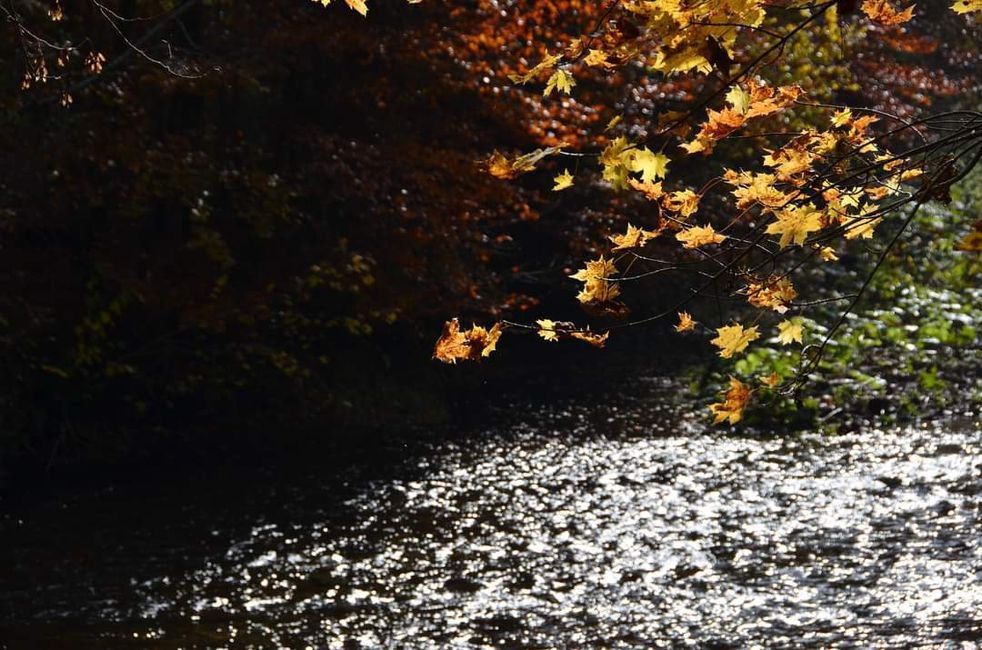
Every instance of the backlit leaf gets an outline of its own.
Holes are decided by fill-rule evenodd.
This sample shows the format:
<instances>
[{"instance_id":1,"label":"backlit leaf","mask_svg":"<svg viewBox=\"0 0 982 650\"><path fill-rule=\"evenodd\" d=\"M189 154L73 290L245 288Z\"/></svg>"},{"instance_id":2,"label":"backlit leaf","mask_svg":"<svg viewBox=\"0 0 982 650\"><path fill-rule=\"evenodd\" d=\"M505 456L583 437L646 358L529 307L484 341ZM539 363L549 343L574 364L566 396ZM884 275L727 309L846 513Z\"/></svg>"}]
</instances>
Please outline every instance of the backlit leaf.
<instances>
[{"instance_id":1,"label":"backlit leaf","mask_svg":"<svg viewBox=\"0 0 982 650\"><path fill-rule=\"evenodd\" d=\"M719 348L719 356L723 358L730 358L735 354L743 351L747 347L749 343L759 338L760 335L756 326L745 328L740 324L735 324L730 326L724 326L717 329L717 337L709 341L715 346Z\"/></svg>"}]
</instances>

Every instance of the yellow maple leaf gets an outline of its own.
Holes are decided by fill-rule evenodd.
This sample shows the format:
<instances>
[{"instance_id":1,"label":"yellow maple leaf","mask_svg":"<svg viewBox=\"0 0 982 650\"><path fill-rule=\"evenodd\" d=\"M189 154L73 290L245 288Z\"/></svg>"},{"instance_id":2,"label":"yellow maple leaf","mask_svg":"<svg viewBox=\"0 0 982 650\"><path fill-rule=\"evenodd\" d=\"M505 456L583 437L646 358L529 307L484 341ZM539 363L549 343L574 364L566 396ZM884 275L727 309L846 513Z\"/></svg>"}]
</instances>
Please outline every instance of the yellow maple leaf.
<instances>
[{"instance_id":1,"label":"yellow maple leaf","mask_svg":"<svg viewBox=\"0 0 982 650\"><path fill-rule=\"evenodd\" d=\"M958 0L953 4L951 5L951 9L956 13L961 14L965 14L980 11L982 11L982 0Z\"/></svg>"},{"instance_id":2,"label":"yellow maple leaf","mask_svg":"<svg viewBox=\"0 0 982 650\"><path fill-rule=\"evenodd\" d=\"M764 376L760 378L761 383L770 388L775 388L781 383L782 379L781 375L776 372L772 372L771 374Z\"/></svg>"},{"instance_id":3,"label":"yellow maple leaf","mask_svg":"<svg viewBox=\"0 0 982 650\"><path fill-rule=\"evenodd\" d=\"M619 124L623 119L621 115L616 115L610 119L604 129L605 132L609 131Z\"/></svg>"},{"instance_id":4,"label":"yellow maple leaf","mask_svg":"<svg viewBox=\"0 0 982 650\"><path fill-rule=\"evenodd\" d=\"M834 262L839 260L839 258L835 251L831 247L827 246L817 246L816 244L816 248L820 257L823 261L830 262Z\"/></svg>"},{"instance_id":5,"label":"yellow maple leaf","mask_svg":"<svg viewBox=\"0 0 982 650\"><path fill-rule=\"evenodd\" d=\"M697 211L700 199L700 195L688 189L672 192L665 196L662 201L662 207L667 210L673 212L678 212L681 217L686 218L692 215Z\"/></svg>"},{"instance_id":6,"label":"yellow maple leaf","mask_svg":"<svg viewBox=\"0 0 982 650\"><path fill-rule=\"evenodd\" d=\"M728 92L726 96L726 100L737 113L741 114L745 114L750 106L751 100L749 93L735 84Z\"/></svg>"},{"instance_id":7,"label":"yellow maple leaf","mask_svg":"<svg viewBox=\"0 0 982 650\"><path fill-rule=\"evenodd\" d=\"M714 417L714 425L727 421L731 424L737 424L742 418L743 412L750 399L752 392L748 385L743 383L734 377L730 377L730 387L725 394L723 402L711 404L709 408Z\"/></svg>"},{"instance_id":8,"label":"yellow maple leaf","mask_svg":"<svg viewBox=\"0 0 982 650\"><path fill-rule=\"evenodd\" d=\"M587 66L596 67L600 67L604 69L610 69L614 67L608 60L608 55L605 51L596 49L590 49L583 60Z\"/></svg>"},{"instance_id":9,"label":"yellow maple leaf","mask_svg":"<svg viewBox=\"0 0 982 650\"><path fill-rule=\"evenodd\" d=\"M697 323L688 312L678 312L679 322L675 327L675 331L680 333L693 330Z\"/></svg>"},{"instance_id":10,"label":"yellow maple leaf","mask_svg":"<svg viewBox=\"0 0 982 650\"><path fill-rule=\"evenodd\" d=\"M629 165L636 150L624 136L619 136L610 142L600 154L599 161L603 169L602 178L611 183L615 189L624 189L628 183Z\"/></svg>"},{"instance_id":11,"label":"yellow maple leaf","mask_svg":"<svg viewBox=\"0 0 982 650\"><path fill-rule=\"evenodd\" d=\"M612 235L608 237L616 246L610 250L614 251L625 250L644 246L647 242L659 235L661 231L651 231L637 228L628 223L627 231L622 235Z\"/></svg>"},{"instance_id":12,"label":"yellow maple leaf","mask_svg":"<svg viewBox=\"0 0 982 650\"><path fill-rule=\"evenodd\" d=\"M562 174L556 175L553 180L555 184L551 191L560 191L573 186L573 176L566 169Z\"/></svg>"},{"instance_id":13,"label":"yellow maple leaf","mask_svg":"<svg viewBox=\"0 0 982 650\"><path fill-rule=\"evenodd\" d=\"M543 92L543 96L549 96L554 89L567 95L571 93L572 87L576 85L575 79L566 71L562 69L557 69L550 77Z\"/></svg>"},{"instance_id":14,"label":"yellow maple leaf","mask_svg":"<svg viewBox=\"0 0 982 650\"><path fill-rule=\"evenodd\" d=\"M367 6L364 0L345 0L348 7L364 16L367 16ZM331 0L313 0L319 3L326 7L331 3Z\"/></svg>"},{"instance_id":15,"label":"yellow maple leaf","mask_svg":"<svg viewBox=\"0 0 982 650\"><path fill-rule=\"evenodd\" d=\"M554 342L558 341L558 335L556 331L556 324L554 321L547 319L541 319L536 321L536 323L539 327L537 334L545 340Z\"/></svg>"},{"instance_id":16,"label":"yellow maple leaf","mask_svg":"<svg viewBox=\"0 0 982 650\"><path fill-rule=\"evenodd\" d=\"M736 172L728 169L722 178L736 188L731 192L737 200L737 208L742 210L756 203L768 208L776 208L784 206L790 199L789 195L775 187L776 177L772 174L748 172Z\"/></svg>"},{"instance_id":17,"label":"yellow maple leaf","mask_svg":"<svg viewBox=\"0 0 982 650\"><path fill-rule=\"evenodd\" d=\"M562 55L551 55L547 50L542 61L536 65L524 74L513 74L509 75L509 79L515 83L522 84L526 83L536 77L541 71L554 67L558 61L562 60Z\"/></svg>"},{"instance_id":18,"label":"yellow maple leaf","mask_svg":"<svg viewBox=\"0 0 982 650\"><path fill-rule=\"evenodd\" d=\"M767 227L766 234L780 234L779 246L783 249L792 243L803 246L809 234L822 228L822 213L811 203L803 205L785 208L776 214L776 220Z\"/></svg>"},{"instance_id":19,"label":"yellow maple leaf","mask_svg":"<svg viewBox=\"0 0 982 650\"><path fill-rule=\"evenodd\" d=\"M803 331L803 321L799 318L791 318L778 323L778 328L779 332L778 337L779 342L785 345L795 342L802 343Z\"/></svg>"},{"instance_id":20,"label":"yellow maple leaf","mask_svg":"<svg viewBox=\"0 0 982 650\"><path fill-rule=\"evenodd\" d=\"M502 179L511 179L533 170L540 161L549 156L554 155L562 151L562 146L553 146L555 147L540 148L511 160L496 150L491 155L484 163L486 170L494 177Z\"/></svg>"},{"instance_id":21,"label":"yellow maple leaf","mask_svg":"<svg viewBox=\"0 0 982 650\"><path fill-rule=\"evenodd\" d=\"M797 140L763 157L763 163L768 166L774 168L777 179L781 181L792 181L797 176L810 169L816 157L814 153L807 149L805 140Z\"/></svg>"},{"instance_id":22,"label":"yellow maple leaf","mask_svg":"<svg viewBox=\"0 0 982 650\"><path fill-rule=\"evenodd\" d=\"M364 0L346 0L346 4L352 9L364 16L367 16L368 9L366 4Z\"/></svg>"},{"instance_id":23,"label":"yellow maple leaf","mask_svg":"<svg viewBox=\"0 0 982 650\"><path fill-rule=\"evenodd\" d=\"M748 328L744 328L740 323L734 325L721 327L716 330L718 336L709 342L719 348L719 356L723 358L729 358L745 349L749 343L759 338L759 332L756 326L752 326Z\"/></svg>"},{"instance_id":24,"label":"yellow maple leaf","mask_svg":"<svg viewBox=\"0 0 982 650\"><path fill-rule=\"evenodd\" d=\"M664 194L661 182L653 183L646 183L634 178L629 178L627 182L630 187L641 192L649 200L659 200Z\"/></svg>"},{"instance_id":25,"label":"yellow maple leaf","mask_svg":"<svg viewBox=\"0 0 982 650\"><path fill-rule=\"evenodd\" d=\"M861 6L862 11L872 20L883 25L890 26L901 24L912 19L915 6L914 3L900 12L886 0L865 0Z\"/></svg>"},{"instance_id":26,"label":"yellow maple leaf","mask_svg":"<svg viewBox=\"0 0 982 650\"><path fill-rule=\"evenodd\" d=\"M846 221L843 226L844 230L844 237L849 240L858 238L869 239L873 237L875 227L882 221L881 217L872 218L861 215L852 218Z\"/></svg>"},{"instance_id":27,"label":"yellow maple leaf","mask_svg":"<svg viewBox=\"0 0 982 650\"><path fill-rule=\"evenodd\" d=\"M471 329L466 331L460 330L459 321L455 318L445 323L442 334L434 348L433 358L446 363L454 363L458 360L470 360L477 361L490 355L495 349L502 330L502 323L497 323L489 330L481 326L473 325Z\"/></svg>"},{"instance_id":28,"label":"yellow maple leaf","mask_svg":"<svg viewBox=\"0 0 982 650\"><path fill-rule=\"evenodd\" d=\"M689 228L676 233L676 239L683 243L683 247L687 249L691 249L710 244L719 243L725 240L726 236L716 232L711 225L706 225Z\"/></svg>"},{"instance_id":29,"label":"yellow maple leaf","mask_svg":"<svg viewBox=\"0 0 982 650\"><path fill-rule=\"evenodd\" d=\"M606 260L602 255L599 259L587 262L585 268L570 276L573 279L581 281L585 284L576 298L582 303L588 303L593 302L602 303L611 301L620 294L620 288L616 282L609 282L610 278L618 273L617 269L612 260Z\"/></svg>"},{"instance_id":30,"label":"yellow maple leaf","mask_svg":"<svg viewBox=\"0 0 982 650\"><path fill-rule=\"evenodd\" d=\"M849 125L852 120L852 114L851 109L845 108L834 113L831 119L831 123L836 127L841 127Z\"/></svg>"},{"instance_id":31,"label":"yellow maple leaf","mask_svg":"<svg viewBox=\"0 0 982 650\"><path fill-rule=\"evenodd\" d=\"M657 179L664 178L667 172L667 166L670 161L668 157L661 153L655 154L646 147L639 150L634 150L630 164L631 171L640 172L643 182L650 183Z\"/></svg>"}]
</instances>

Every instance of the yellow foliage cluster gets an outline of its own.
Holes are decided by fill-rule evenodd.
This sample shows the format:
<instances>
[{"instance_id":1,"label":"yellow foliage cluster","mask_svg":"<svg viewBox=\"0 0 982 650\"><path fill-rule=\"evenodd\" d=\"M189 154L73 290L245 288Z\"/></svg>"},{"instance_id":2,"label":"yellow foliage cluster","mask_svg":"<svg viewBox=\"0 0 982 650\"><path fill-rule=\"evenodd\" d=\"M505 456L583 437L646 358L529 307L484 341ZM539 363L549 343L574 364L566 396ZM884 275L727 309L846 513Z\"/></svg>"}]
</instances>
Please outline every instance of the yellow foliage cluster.
<instances>
[{"instance_id":1,"label":"yellow foliage cluster","mask_svg":"<svg viewBox=\"0 0 982 650\"><path fill-rule=\"evenodd\" d=\"M603 181L616 191L633 191L647 200L655 216L650 227L627 224L626 230L609 235L610 249L569 277L582 283L576 298L590 314L623 315L627 308L619 302L622 282L702 263L707 283L670 311L638 322L678 313L675 333L695 332L698 321L684 308L693 300L719 290L721 278L728 278L728 299L740 298L761 311L749 325L733 322L717 328L710 342L724 360L740 355L770 327L769 337L783 345L804 344L806 320L788 311L805 309L790 275L809 260L834 264L851 240L873 238L878 225L898 201L935 191L930 182L919 180L925 172L912 156L895 155L885 148L886 139L872 131L879 118L873 110L813 104L798 85L768 85L754 76L766 57L731 77L734 59L748 51L737 46L740 34L755 30L776 38L773 26L795 22L784 14L765 23L766 13L779 5L761 0L714 0L688 3L675 0L622 0L615 9L617 19L577 39L556 54L549 53L523 73L509 76L516 85L545 80L544 95L569 94L576 88L575 70L612 73L630 62L665 75L713 74L725 83L692 111L667 111L652 119L649 131L615 130L623 118L616 114L607 123L593 153L570 154L595 159ZM724 138L763 143L757 169L725 169L697 191L674 174L685 166L669 156L710 156ZM754 390L732 376L723 400L709 406L716 422L739 423ZM508 180L533 169L544 158L560 151L555 147L510 159L496 152L485 163L490 174ZM886 0L863 0L861 10L869 20L886 27L901 25L913 18L914 4L903 7ZM571 324L541 318L534 329L541 339L580 338L601 346L607 338ZM663 262L639 251L667 232L662 245L678 242L680 263ZM788 133L789 113L804 105L827 112L827 122L809 120L809 125ZM827 20L836 31L836 8L831 4L801 8L801 27L828 11ZM722 208L700 211L700 202L708 189L722 185L729 192ZM977 226L958 243L958 250L978 252L982 247L982 227ZM574 176L566 169L553 177L553 191L564 191L574 185ZM982 10L981 0L955 0L952 10L968 14ZM775 372L758 378L762 387L776 391L784 379ZM636 264L649 267L631 276ZM664 266L646 274L652 264ZM695 126L697 114L706 117Z\"/></svg>"},{"instance_id":2,"label":"yellow foliage cluster","mask_svg":"<svg viewBox=\"0 0 982 650\"><path fill-rule=\"evenodd\" d=\"M620 293L620 289L617 283L610 280L619 272L613 262L602 256L596 260L588 261L585 267L569 277L584 283L582 288L576 298L582 303L604 303L614 300Z\"/></svg>"}]
</instances>

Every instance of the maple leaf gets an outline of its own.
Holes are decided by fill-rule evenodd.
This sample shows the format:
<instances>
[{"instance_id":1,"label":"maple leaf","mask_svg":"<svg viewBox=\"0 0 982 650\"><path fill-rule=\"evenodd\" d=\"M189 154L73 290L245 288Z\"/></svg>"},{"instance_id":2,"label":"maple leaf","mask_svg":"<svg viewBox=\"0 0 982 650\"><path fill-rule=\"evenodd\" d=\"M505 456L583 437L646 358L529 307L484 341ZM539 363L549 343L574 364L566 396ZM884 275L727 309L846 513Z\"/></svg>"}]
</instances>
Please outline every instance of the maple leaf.
<instances>
[{"instance_id":1,"label":"maple leaf","mask_svg":"<svg viewBox=\"0 0 982 650\"><path fill-rule=\"evenodd\" d=\"M646 147L639 150L634 150L630 165L631 171L640 172L643 182L650 183L657 179L664 178L667 172L667 165L670 161L668 157L660 153L655 154Z\"/></svg>"},{"instance_id":2,"label":"maple leaf","mask_svg":"<svg viewBox=\"0 0 982 650\"><path fill-rule=\"evenodd\" d=\"M862 140L870 126L879 120L879 118L872 115L864 115L853 120L851 124L850 136L855 139Z\"/></svg>"},{"instance_id":3,"label":"maple leaf","mask_svg":"<svg viewBox=\"0 0 982 650\"><path fill-rule=\"evenodd\" d=\"M764 156L763 163L768 166L774 168L778 180L787 181L807 170L811 167L817 155L805 148L811 138L794 141L778 150Z\"/></svg>"},{"instance_id":4,"label":"maple leaf","mask_svg":"<svg viewBox=\"0 0 982 650\"><path fill-rule=\"evenodd\" d=\"M873 237L875 227L882 221L881 217L872 218L860 215L848 220L843 224L844 232L844 237L848 240L859 238L868 239Z\"/></svg>"},{"instance_id":5,"label":"maple leaf","mask_svg":"<svg viewBox=\"0 0 982 650\"><path fill-rule=\"evenodd\" d=\"M734 85L728 92L725 99L738 114L746 114L751 102L751 98L748 92L738 86Z\"/></svg>"},{"instance_id":6,"label":"maple leaf","mask_svg":"<svg viewBox=\"0 0 982 650\"><path fill-rule=\"evenodd\" d=\"M802 343L803 331L803 321L799 318L791 318L778 323L778 341L785 345L795 342Z\"/></svg>"},{"instance_id":7,"label":"maple leaf","mask_svg":"<svg viewBox=\"0 0 982 650\"><path fill-rule=\"evenodd\" d=\"M602 348L604 347L609 337L609 332L605 332L604 334L597 334L587 331L575 331L570 333L570 337L586 342L595 347Z\"/></svg>"},{"instance_id":8,"label":"maple leaf","mask_svg":"<svg viewBox=\"0 0 982 650\"><path fill-rule=\"evenodd\" d=\"M585 268L570 276L571 278L584 282L584 286L577 296L578 301L585 304L593 302L602 303L611 301L621 293L618 284L611 282L607 279L619 273L612 260L606 260L602 255L599 259L587 262Z\"/></svg>"},{"instance_id":9,"label":"maple leaf","mask_svg":"<svg viewBox=\"0 0 982 650\"><path fill-rule=\"evenodd\" d=\"M763 282L750 282L747 287L747 299L750 304L757 307L770 309L783 314L788 310L787 305L798 295L789 278L785 277L772 276Z\"/></svg>"},{"instance_id":10,"label":"maple leaf","mask_svg":"<svg viewBox=\"0 0 982 650\"><path fill-rule=\"evenodd\" d=\"M367 16L368 9L366 4L364 0L346 0L346 3L350 8L359 13L363 16Z\"/></svg>"},{"instance_id":11,"label":"maple leaf","mask_svg":"<svg viewBox=\"0 0 982 650\"><path fill-rule=\"evenodd\" d=\"M982 11L982 0L958 0L953 4L951 5L951 9L956 13L961 14L965 14L978 11Z\"/></svg>"},{"instance_id":12,"label":"maple leaf","mask_svg":"<svg viewBox=\"0 0 982 650\"><path fill-rule=\"evenodd\" d=\"M539 149L511 160L495 150L485 162L485 167L489 174L499 179L511 179L535 169L536 164L546 157L553 155L562 151L562 146L556 146Z\"/></svg>"},{"instance_id":13,"label":"maple leaf","mask_svg":"<svg viewBox=\"0 0 982 650\"><path fill-rule=\"evenodd\" d=\"M756 326L745 328L740 324L733 324L735 325L719 327L716 331L718 336L709 342L719 348L719 356L723 358L729 358L745 349L749 343L759 338L760 335Z\"/></svg>"},{"instance_id":14,"label":"maple leaf","mask_svg":"<svg viewBox=\"0 0 982 650\"><path fill-rule=\"evenodd\" d=\"M502 323L497 323L489 330L483 327L475 325L468 331L460 331L459 321L455 318L445 323L441 337L435 345L433 357L445 363L454 363L458 360L467 360L478 361L490 355L495 349L502 330Z\"/></svg>"},{"instance_id":15,"label":"maple leaf","mask_svg":"<svg viewBox=\"0 0 982 650\"><path fill-rule=\"evenodd\" d=\"M603 168L602 178L612 184L615 189L622 189L627 186L628 182L629 165L636 150L624 136L619 136L610 142L601 153L599 162Z\"/></svg>"},{"instance_id":16,"label":"maple leaf","mask_svg":"<svg viewBox=\"0 0 982 650\"><path fill-rule=\"evenodd\" d=\"M665 196L662 202L662 207L669 211L678 212L682 218L687 218L697 211L700 199L700 195L688 189L673 192Z\"/></svg>"},{"instance_id":17,"label":"maple leaf","mask_svg":"<svg viewBox=\"0 0 982 650\"><path fill-rule=\"evenodd\" d=\"M630 187L643 193L648 200L659 200L664 194L661 182L653 183L645 183L634 178L628 178L628 184Z\"/></svg>"},{"instance_id":18,"label":"maple leaf","mask_svg":"<svg viewBox=\"0 0 982 650\"><path fill-rule=\"evenodd\" d=\"M729 169L724 175L724 180L736 187L731 193L737 200L736 207L742 210L756 203L769 208L776 208L784 205L791 199L789 195L775 187L776 178L773 174L746 172L735 172Z\"/></svg>"},{"instance_id":19,"label":"maple leaf","mask_svg":"<svg viewBox=\"0 0 982 650\"><path fill-rule=\"evenodd\" d=\"M553 67L562 59L562 55L550 55L547 49L542 61L532 68L525 74L514 74L508 75L510 80L515 83L522 84L526 83L534 78L542 71Z\"/></svg>"},{"instance_id":20,"label":"maple leaf","mask_svg":"<svg viewBox=\"0 0 982 650\"><path fill-rule=\"evenodd\" d=\"M566 169L562 174L556 175L553 180L555 184L551 191L560 191L573 186L573 176Z\"/></svg>"},{"instance_id":21,"label":"maple leaf","mask_svg":"<svg viewBox=\"0 0 982 650\"><path fill-rule=\"evenodd\" d=\"M782 379L781 375L776 372L772 372L771 374L764 376L760 378L761 383L770 388L775 388L781 383Z\"/></svg>"},{"instance_id":22,"label":"maple leaf","mask_svg":"<svg viewBox=\"0 0 982 650\"><path fill-rule=\"evenodd\" d=\"M626 234L620 235L612 235L608 237L616 246L610 250L616 251L642 247L649 241L659 235L660 231L650 231L638 228L628 223Z\"/></svg>"},{"instance_id":23,"label":"maple leaf","mask_svg":"<svg viewBox=\"0 0 982 650\"><path fill-rule=\"evenodd\" d=\"M714 417L714 425L727 421L731 424L737 424L742 418L743 412L750 399L752 392L748 386L734 377L730 377L730 387L724 395L724 402L711 404L709 408Z\"/></svg>"},{"instance_id":24,"label":"maple leaf","mask_svg":"<svg viewBox=\"0 0 982 650\"><path fill-rule=\"evenodd\" d=\"M570 95L572 87L576 85L575 79L566 71L558 68L550 77L543 92L544 97L549 95L554 90Z\"/></svg>"},{"instance_id":25,"label":"maple leaf","mask_svg":"<svg viewBox=\"0 0 982 650\"><path fill-rule=\"evenodd\" d=\"M613 69L615 66L611 64L605 51L596 49L590 49L583 60L587 66L598 67L607 70Z\"/></svg>"},{"instance_id":26,"label":"maple leaf","mask_svg":"<svg viewBox=\"0 0 982 650\"><path fill-rule=\"evenodd\" d=\"M901 24L910 20L913 16L914 9L916 5L913 4L901 11L897 11L887 0L865 0L861 6L862 11L872 20L880 24L887 26L891 26Z\"/></svg>"},{"instance_id":27,"label":"maple leaf","mask_svg":"<svg viewBox=\"0 0 982 650\"><path fill-rule=\"evenodd\" d=\"M675 331L679 333L694 330L696 323L688 312L678 312L679 322L675 327Z\"/></svg>"},{"instance_id":28,"label":"maple leaf","mask_svg":"<svg viewBox=\"0 0 982 650\"><path fill-rule=\"evenodd\" d=\"M558 335L556 331L556 324L554 321L547 319L541 319L536 321L536 323L539 327L537 334L545 340L554 342L558 341Z\"/></svg>"},{"instance_id":29,"label":"maple leaf","mask_svg":"<svg viewBox=\"0 0 982 650\"><path fill-rule=\"evenodd\" d=\"M581 36L572 40L566 48L565 55L572 60L578 59L583 53L588 46L590 42L586 37Z\"/></svg>"},{"instance_id":30,"label":"maple leaf","mask_svg":"<svg viewBox=\"0 0 982 650\"><path fill-rule=\"evenodd\" d=\"M746 119L767 116L778 112L794 103L804 92L799 86L787 86L775 88L757 85L751 80L748 84L751 100L745 114Z\"/></svg>"},{"instance_id":31,"label":"maple leaf","mask_svg":"<svg viewBox=\"0 0 982 650\"><path fill-rule=\"evenodd\" d=\"M512 167L511 163L504 155L495 150L485 162L487 171L493 176L500 179L511 179L517 176L517 172Z\"/></svg>"},{"instance_id":32,"label":"maple leaf","mask_svg":"<svg viewBox=\"0 0 982 650\"><path fill-rule=\"evenodd\" d=\"M835 251L831 247L827 246L815 246L821 259L826 262L834 262L839 260L839 258Z\"/></svg>"},{"instance_id":33,"label":"maple leaf","mask_svg":"<svg viewBox=\"0 0 982 650\"><path fill-rule=\"evenodd\" d=\"M617 115L609 120L605 128L604 127L604 132L609 131L619 124L623 119L621 115Z\"/></svg>"},{"instance_id":34,"label":"maple leaf","mask_svg":"<svg viewBox=\"0 0 982 650\"><path fill-rule=\"evenodd\" d=\"M972 225L972 230L962 237L955 246L956 250L964 252L982 252L982 220L977 220Z\"/></svg>"},{"instance_id":35,"label":"maple leaf","mask_svg":"<svg viewBox=\"0 0 982 650\"><path fill-rule=\"evenodd\" d=\"M707 112L708 119L700 126L700 130L693 141L680 145L683 149L690 153L702 152L706 156L713 150L715 143L741 127L746 122L747 116L736 111L731 108L726 108L721 111L717 111L710 109Z\"/></svg>"},{"instance_id":36,"label":"maple leaf","mask_svg":"<svg viewBox=\"0 0 982 650\"><path fill-rule=\"evenodd\" d=\"M345 0L348 7L366 17L368 9L364 0ZM313 0L316 2L320 2L325 8L330 4L332 0Z\"/></svg>"},{"instance_id":37,"label":"maple leaf","mask_svg":"<svg viewBox=\"0 0 982 650\"><path fill-rule=\"evenodd\" d=\"M768 226L765 233L780 235L779 246L783 249L792 243L803 246L809 234L822 228L822 213L816 209L814 205L810 203L803 205L786 208L777 213L775 221Z\"/></svg>"},{"instance_id":38,"label":"maple leaf","mask_svg":"<svg viewBox=\"0 0 982 650\"><path fill-rule=\"evenodd\" d=\"M716 232L711 225L706 225L689 228L676 233L676 239L683 243L683 247L687 249L691 249L710 244L719 243L725 240L726 236Z\"/></svg>"},{"instance_id":39,"label":"maple leaf","mask_svg":"<svg viewBox=\"0 0 982 650\"><path fill-rule=\"evenodd\" d=\"M831 117L831 123L836 127L841 127L849 125L852 120L852 113L849 108L845 108L838 111Z\"/></svg>"}]
</instances>

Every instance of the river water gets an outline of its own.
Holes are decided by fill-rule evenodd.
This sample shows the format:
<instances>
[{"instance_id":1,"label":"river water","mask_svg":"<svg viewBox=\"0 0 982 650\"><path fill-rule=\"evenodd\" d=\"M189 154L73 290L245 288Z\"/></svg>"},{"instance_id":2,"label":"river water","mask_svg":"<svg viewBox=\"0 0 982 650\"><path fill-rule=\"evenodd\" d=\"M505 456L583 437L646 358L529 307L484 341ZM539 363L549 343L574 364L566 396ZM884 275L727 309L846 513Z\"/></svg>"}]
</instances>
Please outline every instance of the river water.
<instances>
[{"instance_id":1,"label":"river water","mask_svg":"<svg viewBox=\"0 0 982 650\"><path fill-rule=\"evenodd\" d=\"M739 435L711 428L670 399L671 385L649 379L629 396L513 407L494 428L431 444L411 446L378 469L325 470L315 457L305 466L246 475L192 477L162 488L97 493L6 516L3 523L4 565L0 572L0 647L147 648L286 647L290 648L869 647L975 647L982 639L982 428L977 417L955 414L931 425L840 434Z\"/></svg>"}]
</instances>

